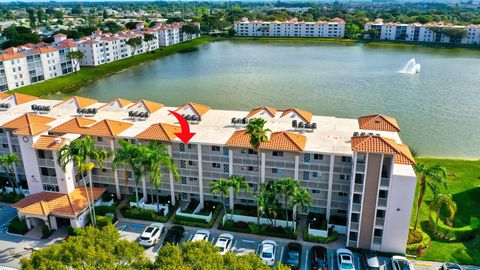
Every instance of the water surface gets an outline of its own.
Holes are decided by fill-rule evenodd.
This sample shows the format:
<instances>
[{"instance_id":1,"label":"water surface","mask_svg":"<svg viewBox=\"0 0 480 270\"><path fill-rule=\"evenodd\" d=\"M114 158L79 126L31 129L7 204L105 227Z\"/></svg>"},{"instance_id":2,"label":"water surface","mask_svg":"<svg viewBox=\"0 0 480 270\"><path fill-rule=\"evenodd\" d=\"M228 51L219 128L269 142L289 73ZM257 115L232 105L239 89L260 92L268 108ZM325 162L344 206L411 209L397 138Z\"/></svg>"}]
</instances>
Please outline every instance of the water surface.
<instances>
[{"instance_id":1,"label":"water surface","mask_svg":"<svg viewBox=\"0 0 480 270\"><path fill-rule=\"evenodd\" d=\"M318 44L290 42L225 41L206 44L195 51L173 55L94 82L80 89L75 94L91 97L106 102L118 97L130 99L150 99L173 106L189 101L207 104L215 108L243 110L265 105L279 109L298 107L319 115L354 118L361 115L380 113L391 115L400 122L402 137L420 155L447 157L480 158L480 51L460 49L437 49L408 46L377 46L361 44ZM421 66L421 72L413 75L397 73L413 57Z\"/></svg>"}]
</instances>

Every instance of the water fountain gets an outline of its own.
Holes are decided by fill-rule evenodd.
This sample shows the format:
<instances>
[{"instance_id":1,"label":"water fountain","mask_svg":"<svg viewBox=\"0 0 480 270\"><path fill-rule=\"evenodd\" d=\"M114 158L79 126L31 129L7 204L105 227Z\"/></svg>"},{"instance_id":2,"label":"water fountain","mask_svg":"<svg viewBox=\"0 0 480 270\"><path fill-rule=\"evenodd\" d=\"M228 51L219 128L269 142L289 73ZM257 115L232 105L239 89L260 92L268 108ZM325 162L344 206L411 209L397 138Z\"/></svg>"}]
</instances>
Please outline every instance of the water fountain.
<instances>
[{"instance_id":1,"label":"water fountain","mask_svg":"<svg viewBox=\"0 0 480 270\"><path fill-rule=\"evenodd\" d=\"M417 63L416 62L415 58L413 58L409 60L402 70L398 71L400 72L398 73L411 74L419 73L421 69L421 65Z\"/></svg>"}]
</instances>

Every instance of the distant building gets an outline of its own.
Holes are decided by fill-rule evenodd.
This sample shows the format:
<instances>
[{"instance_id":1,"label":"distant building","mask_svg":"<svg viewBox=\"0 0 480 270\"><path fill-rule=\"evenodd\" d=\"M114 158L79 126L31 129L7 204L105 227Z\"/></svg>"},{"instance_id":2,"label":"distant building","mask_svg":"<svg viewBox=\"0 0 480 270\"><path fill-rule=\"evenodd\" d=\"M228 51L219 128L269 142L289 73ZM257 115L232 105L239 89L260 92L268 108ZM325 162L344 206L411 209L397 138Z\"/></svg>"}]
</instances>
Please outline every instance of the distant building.
<instances>
[{"instance_id":1,"label":"distant building","mask_svg":"<svg viewBox=\"0 0 480 270\"><path fill-rule=\"evenodd\" d=\"M335 18L328 22L324 21L314 22L309 22L299 21L295 18L284 22L275 22L277 21L270 22L254 20L256 21L250 21L246 18L242 18L242 21L235 22L234 27L237 36L257 36L280 37L318 37L343 38L345 30L345 22L341 19Z\"/></svg>"},{"instance_id":2,"label":"distant building","mask_svg":"<svg viewBox=\"0 0 480 270\"><path fill-rule=\"evenodd\" d=\"M384 23L382 19L378 19L373 22L365 23L365 30L376 29L379 35L377 39L384 40L409 41L420 42L445 43L477 44L480 44L480 25L472 25L464 26L442 23L444 22L433 22L425 24L415 23L411 24L393 23ZM441 31L445 29L457 29L465 31L465 35L463 38L453 39Z\"/></svg>"},{"instance_id":3,"label":"distant building","mask_svg":"<svg viewBox=\"0 0 480 270\"><path fill-rule=\"evenodd\" d=\"M0 90L1 92L10 90L42 81L72 73L74 71L72 62L67 56L70 51L78 50L76 44L71 40L67 40L65 35L59 34L54 37L60 42L51 45L46 43L30 44L26 44L21 46L9 48L0 52ZM58 38L65 38L60 41Z\"/></svg>"}]
</instances>

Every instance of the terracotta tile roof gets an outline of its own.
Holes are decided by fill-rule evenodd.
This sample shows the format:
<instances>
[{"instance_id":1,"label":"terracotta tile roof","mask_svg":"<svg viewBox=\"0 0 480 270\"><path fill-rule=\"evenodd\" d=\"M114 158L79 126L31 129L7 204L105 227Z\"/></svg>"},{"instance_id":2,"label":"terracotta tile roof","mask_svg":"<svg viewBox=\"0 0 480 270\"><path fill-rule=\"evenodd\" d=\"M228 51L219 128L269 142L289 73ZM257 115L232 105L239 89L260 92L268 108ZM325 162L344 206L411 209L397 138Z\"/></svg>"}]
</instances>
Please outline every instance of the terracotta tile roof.
<instances>
[{"instance_id":1,"label":"terracotta tile roof","mask_svg":"<svg viewBox=\"0 0 480 270\"><path fill-rule=\"evenodd\" d=\"M259 107L261 108L256 108L251 110L247 116L249 118L253 116L262 111L265 111L269 113L271 117L275 117L277 110L273 108L267 107Z\"/></svg>"},{"instance_id":2,"label":"terracotta tile roof","mask_svg":"<svg viewBox=\"0 0 480 270\"><path fill-rule=\"evenodd\" d=\"M182 105L175 110L176 111L180 110L188 106L189 106L200 116L202 116L210 110L210 107L205 105L195 103L191 102L189 102Z\"/></svg>"},{"instance_id":3,"label":"terracotta tile roof","mask_svg":"<svg viewBox=\"0 0 480 270\"><path fill-rule=\"evenodd\" d=\"M132 104L132 101L125 99L117 98L104 105L99 108L100 109L111 106L113 104L118 104L120 107L121 108L127 107L128 105Z\"/></svg>"},{"instance_id":4,"label":"terracotta tile roof","mask_svg":"<svg viewBox=\"0 0 480 270\"><path fill-rule=\"evenodd\" d=\"M98 101L93 99L77 96L73 96L67 99L63 102L59 104L55 105L55 107L64 105L65 104L73 100L78 108L84 108L92 105L98 102Z\"/></svg>"},{"instance_id":5,"label":"terracotta tile roof","mask_svg":"<svg viewBox=\"0 0 480 270\"><path fill-rule=\"evenodd\" d=\"M162 123L158 123L152 125L136 136L136 138L141 139L151 140L166 141L171 141L177 138L178 137L174 134L181 132L181 127L173 125Z\"/></svg>"},{"instance_id":6,"label":"terracotta tile roof","mask_svg":"<svg viewBox=\"0 0 480 270\"><path fill-rule=\"evenodd\" d=\"M66 37L67 35L62 33L58 33L54 35L54 37L58 36L59 37Z\"/></svg>"},{"instance_id":7,"label":"terracotta tile roof","mask_svg":"<svg viewBox=\"0 0 480 270\"><path fill-rule=\"evenodd\" d=\"M270 150L293 151L302 151L305 147L306 141L306 137L303 135L287 132L273 132L270 137L269 141L261 143L260 149ZM252 148L250 144L250 136L246 132L246 130L240 130L233 133L232 135L226 143L227 146L239 147L244 148Z\"/></svg>"},{"instance_id":8,"label":"terracotta tile roof","mask_svg":"<svg viewBox=\"0 0 480 270\"><path fill-rule=\"evenodd\" d=\"M379 153L395 155L395 163L410 165L415 164L415 161L409 149L406 145L399 144L393 139L386 138L379 136L371 135L369 136L358 136L352 137L352 150L356 152Z\"/></svg>"},{"instance_id":9,"label":"terracotta tile roof","mask_svg":"<svg viewBox=\"0 0 480 270\"><path fill-rule=\"evenodd\" d=\"M88 128L96 122L95 120L91 119L76 117L54 128L50 131L54 132L63 133L67 133L84 134Z\"/></svg>"},{"instance_id":10,"label":"terracotta tile roof","mask_svg":"<svg viewBox=\"0 0 480 270\"><path fill-rule=\"evenodd\" d=\"M360 129L395 132L399 132L400 130L398 123L394 118L385 115L377 114L378 115L373 115L363 116L358 118L358 122Z\"/></svg>"},{"instance_id":11,"label":"terracotta tile roof","mask_svg":"<svg viewBox=\"0 0 480 270\"><path fill-rule=\"evenodd\" d=\"M33 114L25 114L21 116L2 125L1 127L5 128L14 129L21 129L29 126L33 124L38 124L45 125L55 120L55 118L44 116Z\"/></svg>"},{"instance_id":12,"label":"terracotta tile roof","mask_svg":"<svg viewBox=\"0 0 480 270\"><path fill-rule=\"evenodd\" d=\"M163 104L147 100L141 100L137 102L136 102L129 107L130 108L140 104L144 104L143 105L149 113L153 113L165 106Z\"/></svg>"},{"instance_id":13,"label":"terracotta tile roof","mask_svg":"<svg viewBox=\"0 0 480 270\"><path fill-rule=\"evenodd\" d=\"M9 94L5 94L7 93L0 92L0 99L3 99L9 96L11 95Z\"/></svg>"},{"instance_id":14,"label":"terracotta tile roof","mask_svg":"<svg viewBox=\"0 0 480 270\"><path fill-rule=\"evenodd\" d=\"M14 135L27 135L32 136L37 135L44 132L49 130L51 127L51 126L43 124L33 123L25 127L18 129L13 132Z\"/></svg>"},{"instance_id":15,"label":"terracotta tile roof","mask_svg":"<svg viewBox=\"0 0 480 270\"><path fill-rule=\"evenodd\" d=\"M302 109L290 108L292 109L283 110L283 112L281 116L279 117L283 117L287 115L292 112L293 112L300 116L304 121L309 122L311 121L312 117L312 113L306 111L300 110Z\"/></svg>"},{"instance_id":16,"label":"terracotta tile roof","mask_svg":"<svg viewBox=\"0 0 480 270\"><path fill-rule=\"evenodd\" d=\"M69 194L65 194L53 192L42 192L31 195L12 205L12 207L17 209L20 214L47 216L51 214L56 215L75 217L84 211L88 205L85 189L83 188L77 188ZM93 188L93 198L98 199L106 190L106 188Z\"/></svg>"},{"instance_id":17,"label":"terracotta tile roof","mask_svg":"<svg viewBox=\"0 0 480 270\"><path fill-rule=\"evenodd\" d=\"M67 141L67 140L68 139L57 136L45 135L41 135L37 140L32 146L32 148L42 150L58 151Z\"/></svg>"},{"instance_id":18,"label":"terracotta tile roof","mask_svg":"<svg viewBox=\"0 0 480 270\"><path fill-rule=\"evenodd\" d=\"M59 50L51 46L47 46L45 47L41 47L28 51L29 54L33 54L40 53L40 54L45 53L57 51Z\"/></svg>"},{"instance_id":19,"label":"terracotta tile roof","mask_svg":"<svg viewBox=\"0 0 480 270\"><path fill-rule=\"evenodd\" d=\"M14 93L2 98L2 100L13 99L16 105L19 105L33 101L38 99L38 97L24 94L16 93Z\"/></svg>"},{"instance_id":20,"label":"terracotta tile roof","mask_svg":"<svg viewBox=\"0 0 480 270\"><path fill-rule=\"evenodd\" d=\"M133 125L133 124L125 122L118 121L106 119L101 121L100 121L93 125L89 128L88 129L86 134L88 135L99 136L112 137L116 136Z\"/></svg>"}]
</instances>

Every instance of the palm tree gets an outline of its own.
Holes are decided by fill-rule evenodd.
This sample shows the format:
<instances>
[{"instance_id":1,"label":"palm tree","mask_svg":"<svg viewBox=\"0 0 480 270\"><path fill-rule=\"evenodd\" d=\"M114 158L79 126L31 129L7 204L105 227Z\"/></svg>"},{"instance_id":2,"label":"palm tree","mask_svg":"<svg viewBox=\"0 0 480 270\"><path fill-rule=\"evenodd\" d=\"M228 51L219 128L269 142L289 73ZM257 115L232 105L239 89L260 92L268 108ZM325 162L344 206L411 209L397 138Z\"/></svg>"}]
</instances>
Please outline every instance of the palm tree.
<instances>
[{"instance_id":1,"label":"palm tree","mask_svg":"<svg viewBox=\"0 0 480 270\"><path fill-rule=\"evenodd\" d=\"M222 203L225 205L225 197L227 197L229 193L230 185L230 181L227 179L219 179L218 181L214 181L210 182L211 192L212 194L221 196Z\"/></svg>"},{"instance_id":2,"label":"palm tree","mask_svg":"<svg viewBox=\"0 0 480 270\"><path fill-rule=\"evenodd\" d=\"M446 189L446 169L438 164L433 166L429 167L422 163L418 163L415 167L415 171L418 177L420 187L417 199L417 205L415 218L414 229L415 231L417 227L420 208L423 202L423 199L426 188L427 187L431 188L432 186L443 185Z\"/></svg>"},{"instance_id":3,"label":"palm tree","mask_svg":"<svg viewBox=\"0 0 480 270\"><path fill-rule=\"evenodd\" d=\"M95 215L95 211L93 207L94 200L93 195L93 185L91 175L91 171L95 166L92 161L96 161L102 169L103 168L105 159L109 157L109 152L100 147L96 147L94 141L89 135L85 137L82 137L71 142L71 143L60 148L58 155L58 163L65 172L67 163L73 162L77 167L78 172L82 175L87 171L90 184L90 194L89 194L85 177L82 177L88 203L88 206L91 217L92 224L96 226Z\"/></svg>"},{"instance_id":4,"label":"palm tree","mask_svg":"<svg viewBox=\"0 0 480 270\"><path fill-rule=\"evenodd\" d=\"M148 52L149 50L150 52L150 46L149 42L155 39L155 36L152 34L145 34L143 38L143 41L147 43Z\"/></svg>"},{"instance_id":5,"label":"palm tree","mask_svg":"<svg viewBox=\"0 0 480 270\"><path fill-rule=\"evenodd\" d=\"M293 211L293 220L292 222L296 220L298 206L302 207L301 208L301 209L305 209L305 207L311 207L313 200L307 189L299 187L297 187L293 193L289 202L289 205L292 207ZM292 228L293 230L293 225Z\"/></svg>"},{"instance_id":6,"label":"palm tree","mask_svg":"<svg viewBox=\"0 0 480 270\"><path fill-rule=\"evenodd\" d=\"M273 227L277 226L276 225L276 222L279 210L281 210L281 207L279 201L278 194L279 196L278 190L277 183L272 181L270 181L261 192L266 193L267 201L266 209L268 213L267 219L268 218L269 218Z\"/></svg>"},{"instance_id":7,"label":"palm tree","mask_svg":"<svg viewBox=\"0 0 480 270\"><path fill-rule=\"evenodd\" d=\"M0 158L0 163L3 168L4 168L5 172L10 180L13 190L13 192L16 196L16 188L19 186L14 175L14 168L18 163L19 165L20 161L19 157L15 154L11 153L12 154L8 153L3 155Z\"/></svg>"},{"instance_id":8,"label":"palm tree","mask_svg":"<svg viewBox=\"0 0 480 270\"><path fill-rule=\"evenodd\" d=\"M162 180L162 167L173 174L176 180L178 181L179 177L178 171L174 162L174 161L169 154L165 146L157 142L152 142L147 146L149 150L147 156L147 165L150 171L150 180L156 191L157 207L157 211L160 212L159 205L159 194L158 190L160 187Z\"/></svg>"},{"instance_id":9,"label":"palm tree","mask_svg":"<svg viewBox=\"0 0 480 270\"><path fill-rule=\"evenodd\" d=\"M262 185L261 180L261 169L260 158L261 160L260 146L262 142L268 142L268 134L272 131L265 127L266 121L262 118L254 118L249 121L246 127L246 132L250 137L250 144L257 154L257 160L258 182L258 186L261 192ZM259 221L259 216L256 217ZM256 214L260 213L258 210ZM257 205L258 208L258 202Z\"/></svg>"},{"instance_id":10,"label":"palm tree","mask_svg":"<svg viewBox=\"0 0 480 270\"><path fill-rule=\"evenodd\" d=\"M237 197L239 192L243 190L243 191L247 191L249 187L248 183L246 181L245 177L232 175L229 179L229 182L233 192L233 202L235 202L236 198ZM235 203L233 203L232 206L231 219L233 219L234 209Z\"/></svg>"},{"instance_id":11,"label":"palm tree","mask_svg":"<svg viewBox=\"0 0 480 270\"><path fill-rule=\"evenodd\" d=\"M267 208L268 200L268 194L265 192L259 192L257 189L257 194L254 195L255 200L256 198L257 204L257 225L260 225L260 216L264 214ZM258 190L262 190L262 191L266 189L265 186L267 184L262 184L263 187L259 187L261 188Z\"/></svg>"},{"instance_id":12,"label":"palm tree","mask_svg":"<svg viewBox=\"0 0 480 270\"><path fill-rule=\"evenodd\" d=\"M288 220L289 222L288 215L288 203L297 188L299 188L299 181L293 180L292 178L288 177L286 178L281 178L276 180L276 186L277 190L281 193L284 199L285 215L287 226L288 228Z\"/></svg>"},{"instance_id":13,"label":"palm tree","mask_svg":"<svg viewBox=\"0 0 480 270\"><path fill-rule=\"evenodd\" d=\"M138 146L133 145L130 141L122 139L118 141L121 147L115 151L112 166L115 171L120 164L124 165L125 189L127 194L129 193L128 184L129 176L128 171L129 166L133 173L138 172L140 169L136 162L139 158L141 152L139 151ZM135 188L137 204L137 208L139 206L137 185L140 178L135 178Z\"/></svg>"},{"instance_id":14,"label":"palm tree","mask_svg":"<svg viewBox=\"0 0 480 270\"><path fill-rule=\"evenodd\" d=\"M449 214L448 220L453 223L453 220L457 211L457 206L455 202L453 201L452 196L451 194L438 194L436 191L434 194L434 199L430 204L430 210L436 212L435 232L437 232L438 220L439 220L440 212L441 209L444 204L446 206L448 210L450 215Z\"/></svg>"}]
</instances>

